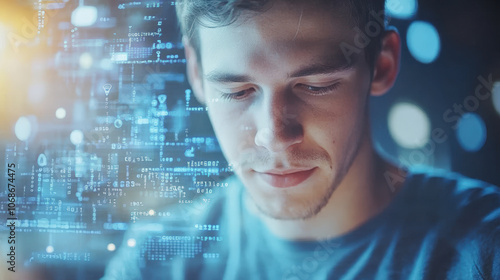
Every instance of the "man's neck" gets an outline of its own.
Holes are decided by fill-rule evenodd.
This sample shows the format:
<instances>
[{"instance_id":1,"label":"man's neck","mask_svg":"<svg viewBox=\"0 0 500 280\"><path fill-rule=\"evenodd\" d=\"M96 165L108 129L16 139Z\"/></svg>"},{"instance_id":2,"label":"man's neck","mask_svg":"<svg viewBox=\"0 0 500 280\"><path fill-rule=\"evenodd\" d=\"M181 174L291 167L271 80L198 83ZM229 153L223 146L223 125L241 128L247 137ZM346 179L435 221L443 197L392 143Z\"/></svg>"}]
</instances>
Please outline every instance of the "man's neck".
<instances>
[{"instance_id":1,"label":"man's neck","mask_svg":"<svg viewBox=\"0 0 500 280\"><path fill-rule=\"evenodd\" d=\"M355 229L382 211L385 207L389 205L402 183L395 186L389 186L383 174L387 172L399 172L395 166L385 161L376 154L372 147L371 139L365 139L360 148L348 172L334 191L327 204L318 214L311 218L303 220L277 220L264 215L256 209L252 202L247 203L248 207L261 218L270 231L280 238L291 240L322 240L340 236Z\"/></svg>"}]
</instances>

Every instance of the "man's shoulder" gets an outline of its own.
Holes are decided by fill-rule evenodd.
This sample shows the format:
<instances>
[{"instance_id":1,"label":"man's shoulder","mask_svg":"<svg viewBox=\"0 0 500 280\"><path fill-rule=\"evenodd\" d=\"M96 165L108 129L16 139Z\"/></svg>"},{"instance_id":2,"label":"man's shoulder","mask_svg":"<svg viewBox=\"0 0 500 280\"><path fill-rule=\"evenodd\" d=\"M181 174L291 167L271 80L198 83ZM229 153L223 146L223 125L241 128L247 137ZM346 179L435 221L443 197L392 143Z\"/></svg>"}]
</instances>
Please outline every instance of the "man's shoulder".
<instances>
[{"instance_id":1,"label":"man's shoulder","mask_svg":"<svg viewBox=\"0 0 500 280\"><path fill-rule=\"evenodd\" d=\"M500 207L500 188L492 184L480 180L467 177L458 173L437 169L419 166L412 169L408 176L406 185L411 189L410 194L414 197L424 199L431 205L443 207L448 207L464 209L471 207L473 205L482 208L488 208L495 209Z\"/></svg>"},{"instance_id":2,"label":"man's shoulder","mask_svg":"<svg viewBox=\"0 0 500 280\"><path fill-rule=\"evenodd\" d=\"M418 183L436 187L440 186L447 187L454 186L457 191L464 191L476 189L490 189L490 191L494 191L498 192L499 188L493 184L482 181L478 179L474 179L463 175L459 173L442 169L429 167L425 166L417 166L410 168L409 175L410 181Z\"/></svg>"},{"instance_id":3,"label":"man's shoulder","mask_svg":"<svg viewBox=\"0 0 500 280\"><path fill-rule=\"evenodd\" d=\"M217 248L224 243L226 236L224 236L227 226L228 209L234 206L237 202L241 184L236 178L231 177L219 183L209 191L200 192L197 196L155 211L166 215L143 220L130 225L124 236L122 244L116 254L107 266L106 275L101 279L164 279L163 277L170 279L182 279L187 277L185 266L189 261L190 267L198 265L203 261L211 262L213 257L218 257L217 252L213 253L206 248ZM162 274L153 275L161 270Z\"/></svg>"},{"instance_id":4,"label":"man's shoulder","mask_svg":"<svg viewBox=\"0 0 500 280\"><path fill-rule=\"evenodd\" d=\"M390 224L390 237L393 233L394 228L405 241L411 240L399 249L410 255L425 252L426 263L414 265L427 271L432 278L449 279L499 279L500 274L499 267L500 256L497 252L500 247L500 190L497 186L480 180L469 178L458 173L421 166L411 168L402 189L395 200L396 205L386 221ZM412 251L415 247L411 244L420 244L417 251Z\"/></svg>"},{"instance_id":5,"label":"man's shoulder","mask_svg":"<svg viewBox=\"0 0 500 280\"><path fill-rule=\"evenodd\" d=\"M425 217L426 220L438 223L444 227L448 227L461 232L465 233L472 230L478 231L482 228L495 226L500 228L500 188L492 184L479 180L470 178L457 173L442 170L423 167L416 167L411 170L407 179L405 186L407 189L403 200L404 203L415 217Z\"/></svg>"}]
</instances>

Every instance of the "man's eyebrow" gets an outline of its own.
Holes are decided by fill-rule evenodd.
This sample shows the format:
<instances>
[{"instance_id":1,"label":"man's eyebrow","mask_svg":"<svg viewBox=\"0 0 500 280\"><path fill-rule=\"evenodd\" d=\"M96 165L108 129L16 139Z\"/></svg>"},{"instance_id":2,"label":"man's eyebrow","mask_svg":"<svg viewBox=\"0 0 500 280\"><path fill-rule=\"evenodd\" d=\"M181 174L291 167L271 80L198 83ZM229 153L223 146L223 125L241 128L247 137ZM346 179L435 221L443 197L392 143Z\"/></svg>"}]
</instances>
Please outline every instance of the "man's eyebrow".
<instances>
[{"instance_id":1,"label":"man's eyebrow","mask_svg":"<svg viewBox=\"0 0 500 280\"><path fill-rule=\"evenodd\" d=\"M290 74L289 73L289 77L294 78L314 75L329 74L331 74L337 72L351 69L353 65L353 63L346 63L348 62L341 64L334 64L330 65L326 64L317 64L309 65Z\"/></svg>"},{"instance_id":2,"label":"man's eyebrow","mask_svg":"<svg viewBox=\"0 0 500 280\"><path fill-rule=\"evenodd\" d=\"M223 72L216 71L212 71L205 75L205 79L211 82L226 83L240 83L249 82L252 80L249 76L245 75L232 74Z\"/></svg>"}]
</instances>

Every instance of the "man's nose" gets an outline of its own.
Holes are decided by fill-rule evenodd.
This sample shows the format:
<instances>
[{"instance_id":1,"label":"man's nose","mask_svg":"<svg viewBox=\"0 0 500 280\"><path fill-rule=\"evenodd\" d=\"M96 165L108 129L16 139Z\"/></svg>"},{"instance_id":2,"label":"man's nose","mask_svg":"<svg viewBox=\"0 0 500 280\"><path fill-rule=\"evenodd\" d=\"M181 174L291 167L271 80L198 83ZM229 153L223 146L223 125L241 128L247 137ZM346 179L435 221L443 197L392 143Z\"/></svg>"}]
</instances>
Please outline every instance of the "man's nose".
<instances>
[{"instance_id":1,"label":"man's nose","mask_svg":"<svg viewBox=\"0 0 500 280\"><path fill-rule=\"evenodd\" d=\"M260 105L260 110L257 110L257 131L255 137L255 144L265 148L271 152L279 152L284 151L291 146L303 142L304 133L302 125L300 121L299 111L295 100L293 100L293 96L288 96L275 94L264 98L263 102Z\"/></svg>"}]
</instances>

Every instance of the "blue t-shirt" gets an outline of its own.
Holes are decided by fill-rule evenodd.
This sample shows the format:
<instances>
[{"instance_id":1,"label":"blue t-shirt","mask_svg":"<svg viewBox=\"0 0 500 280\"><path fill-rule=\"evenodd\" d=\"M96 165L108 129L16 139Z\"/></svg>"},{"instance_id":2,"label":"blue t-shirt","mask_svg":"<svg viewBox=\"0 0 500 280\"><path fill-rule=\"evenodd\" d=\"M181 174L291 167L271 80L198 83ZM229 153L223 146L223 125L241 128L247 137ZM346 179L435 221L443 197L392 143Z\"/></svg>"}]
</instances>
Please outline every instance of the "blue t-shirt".
<instances>
[{"instance_id":1,"label":"blue t-shirt","mask_svg":"<svg viewBox=\"0 0 500 280\"><path fill-rule=\"evenodd\" d=\"M402 188L390 204L383 211L352 231L333 239L318 241L287 241L274 236L261 221L247 210L243 203L244 189L236 177L228 181L228 187L218 195L206 198L204 206L192 207L191 212L197 212L196 220L187 213L183 221L169 220L135 226L126 235L124 244L108 266L104 279L281 279L285 280L330 279L500 279L500 191L498 187L452 173L414 168L409 173ZM125 245L131 237L137 242L133 247Z\"/></svg>"}]
</instances>

